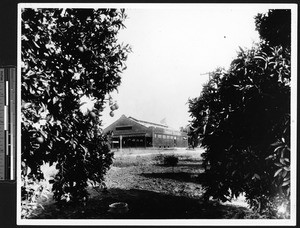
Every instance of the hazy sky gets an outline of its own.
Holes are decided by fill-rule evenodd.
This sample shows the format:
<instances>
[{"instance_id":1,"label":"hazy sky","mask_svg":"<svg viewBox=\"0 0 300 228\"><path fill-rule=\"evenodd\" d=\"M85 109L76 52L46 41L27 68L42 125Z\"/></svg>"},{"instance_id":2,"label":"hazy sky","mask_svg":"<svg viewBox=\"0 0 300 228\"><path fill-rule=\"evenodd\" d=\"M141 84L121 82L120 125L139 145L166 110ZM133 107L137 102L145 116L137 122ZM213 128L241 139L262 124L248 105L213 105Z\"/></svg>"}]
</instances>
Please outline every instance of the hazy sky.
<instances>
[{"instance_id":1,"label":"hazy sky","mask_svg":"<svg viewBox=\"0 0 300 228\"><path fill-rule=\"evenodd\" d=\"M220 67L228 68L230 63L237 54L238 47L250 47L259 40L259 35L255 29L254 16L261 12L266 12L267 8L254 5L201 5L189 7L187 3L183 6L159 7L141 7L137 8L131 7L126 10L128 17L124 23L126 28L119 32L119 42L127 43L131 45L133 52L129 54L126 64L127 68L122 75L122 82L118 93L113 93L113 98L119 103L119 109L114 112L114 117L109 116L109 107L103 112L103 128L117 119L123 114L139 119L158 123L165 117L168 125L176 129L187 124L190 119L187 104L188 98L193 98L199 96L203 84L208 80L208 75L200 75Z\"/></svg>"}]
</instances>

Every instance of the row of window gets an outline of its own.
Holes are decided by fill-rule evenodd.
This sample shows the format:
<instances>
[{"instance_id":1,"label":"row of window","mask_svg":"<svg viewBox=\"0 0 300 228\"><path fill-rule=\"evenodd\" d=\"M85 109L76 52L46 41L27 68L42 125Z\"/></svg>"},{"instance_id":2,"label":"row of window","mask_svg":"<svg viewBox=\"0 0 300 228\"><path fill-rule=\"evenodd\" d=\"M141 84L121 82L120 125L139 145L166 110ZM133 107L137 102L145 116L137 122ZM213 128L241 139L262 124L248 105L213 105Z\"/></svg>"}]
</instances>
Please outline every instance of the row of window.
<instances>
[{"instance_id":1,"label":"row of window","mask_svg":"<svg viewBox=\"0 0 300 228\"><path fill-rule=\"evenodd\" d=\"M158 134L154 134L155 139L156 138L169 139L177 140L176 139L178 138L176 136L170 135ZM184 137L178 136L179 141L180 139L187 140L187 137Z\"/></svg>"},{"instance_id":2,"label":"row of window","mask_svg":"<svg viewBox=\"0 0 300 228\"><path fill-rule=\"evenodd\" d=\"M159 134L155 134L155 138L171 139L175 139L176 141L176 136L169 135Z\"/></svg>"}]
</instances>

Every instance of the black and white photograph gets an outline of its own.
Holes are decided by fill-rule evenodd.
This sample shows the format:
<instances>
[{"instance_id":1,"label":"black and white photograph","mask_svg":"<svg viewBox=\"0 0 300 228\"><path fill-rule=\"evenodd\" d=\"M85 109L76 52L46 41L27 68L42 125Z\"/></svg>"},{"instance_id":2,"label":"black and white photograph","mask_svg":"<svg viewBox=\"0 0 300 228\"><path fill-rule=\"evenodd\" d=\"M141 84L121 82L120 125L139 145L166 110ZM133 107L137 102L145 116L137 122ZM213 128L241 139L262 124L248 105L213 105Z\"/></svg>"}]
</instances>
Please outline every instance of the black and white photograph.
<instances>
[{"instance_id":1,"label":"black and white photograph","mask_svg":"<svg viewBox=\"0 0 300 228\"><path fill-rule=\"evenodd\" d=\"M296 149L297 17L297 4L200 4L74 3L55 4L19 3L18 8L18 63L16 69L0 69L0 73L8 72L19 77L8 80L0 78L0 88L11 82L10 92L18 88L18 99L12 104L18 106L18 112L11 112L10 121L17 117L17 122L8 123L12 132L7 131L6 139L10 142L18 141L16 159L16 166L11 173L17 175L17 221L18 225L203 225L296 225ZM0 94L2 104L6 98Z\"/></svg>"}]
</instances>

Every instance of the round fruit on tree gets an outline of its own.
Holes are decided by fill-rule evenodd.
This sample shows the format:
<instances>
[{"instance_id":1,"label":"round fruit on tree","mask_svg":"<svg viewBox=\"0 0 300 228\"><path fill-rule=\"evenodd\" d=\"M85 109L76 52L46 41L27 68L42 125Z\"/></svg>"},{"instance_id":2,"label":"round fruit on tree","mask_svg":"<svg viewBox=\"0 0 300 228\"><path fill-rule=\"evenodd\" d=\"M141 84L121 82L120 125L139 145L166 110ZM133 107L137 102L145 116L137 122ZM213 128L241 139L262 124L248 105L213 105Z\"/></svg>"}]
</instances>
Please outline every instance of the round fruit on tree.
<instances>
[{"instance_id":1,"label":"round fruit on tree","mask_svg":"<svg viewBox=\"0 0 300 228\"><path fill-rule=\"evenodd\" d=\"M79 45L78 49L80 52L84 52L84 47L80 46Z\"/></svg>"},{"instance_id":2,"label":"round fruit on tree","mask_svg":"<svg viewBox=\"0 0 300 228\"><path fill-rule=\"evenodd\" d=\"M91 111L90 110L90 114L92 118L96 118L97 116L95 112Z\"/></svg>"},{"instance_id":3,"label":"round fruit on tree","mask_svg":"<svg viewBox=\"0 0 300 228\"><path fill-rule=\"evenodd\" d=\"M116 102L114 105L115 109L118 109L119 107L119 106Z\"/></svg>"},{"instance_id":4,"label":"round fruit on tree","mask_svg":"<svg viewBox=\"0 0 300 228\"><path fill-rule=\"evenodd\" d=\"M115 105L111 105L110 108L113 112L116 108Z\"/></svg>"},{"instance_id":5,"label":"round fruit on tree","mask_svg":"<svg viewBox=\"0 0 300 228\"><path fill-rule=\"evenodd\" d=\"M40 136L36 138L37 142L40 144L41 144L45 141L44 140L43 136Z\"/></svg>"}]
</instances>

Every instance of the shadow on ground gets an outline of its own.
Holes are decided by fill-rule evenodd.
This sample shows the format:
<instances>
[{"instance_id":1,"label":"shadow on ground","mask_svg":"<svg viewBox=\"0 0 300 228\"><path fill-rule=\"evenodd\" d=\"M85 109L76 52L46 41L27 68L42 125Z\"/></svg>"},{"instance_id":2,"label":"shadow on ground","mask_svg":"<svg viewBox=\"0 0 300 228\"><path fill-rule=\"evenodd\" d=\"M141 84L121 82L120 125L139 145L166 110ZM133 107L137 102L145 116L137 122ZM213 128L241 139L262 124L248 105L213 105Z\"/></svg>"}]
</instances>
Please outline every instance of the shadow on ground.
<instances>
[{"instance_id":1,"label":"shadow on ground","mask_svg":"<svg viewBox=\"0 0 300 228\"><path fill-rule=\"evenodd\" d=\"M201 163L200 164L195 162L193 163L190 162L186 163L188 162L182 163L184 162L180 163L182 162L178 163L175 167L174 165L174 168L181 168L196 169L203 169L203 167ZM167 166L163 164L156 164L156 166L166 167L170 167L172 166Z\"/></svg>"},{"instance_id":2,"label":"shadow on ground","mask_svg":"<svg viewBox=\"0 0 300 228\"><path fill-rule=\"evenodd\" d=\"M74 205L70 204L59 209L56 204L52 203L45 205L45 209L40 211L40 213L32 218L45 219L224 219L234 218L238 214L244 213L247 208L225 205L221 205L216 202L204 202L200 200L179 196L173 196L156 192L134 189L126 190L114 188L115 189L109 189L107 193L97 193L93 190L92 196L85 206L81 205ZM109 205L116 202L126 202L129 207L129 212L122 214L113 214L108 211Z\"/></svg>"},{"instance_id":3,"label":"shadow on ground","mask_svg":"<svg viewBox=\"0 0 300 228\"><path fill-rule=\"evenodd\" d=\"M182 172L168 172L166 173L143 173L139 175L141 175L148 178L155 178L170 179L183 182L190 182L200 184L198 183L203 183L206 179L205 175L204 173L200 173L194 174L196 173Z\"/></svg>"}]
</instances>

